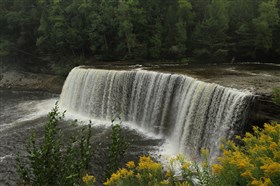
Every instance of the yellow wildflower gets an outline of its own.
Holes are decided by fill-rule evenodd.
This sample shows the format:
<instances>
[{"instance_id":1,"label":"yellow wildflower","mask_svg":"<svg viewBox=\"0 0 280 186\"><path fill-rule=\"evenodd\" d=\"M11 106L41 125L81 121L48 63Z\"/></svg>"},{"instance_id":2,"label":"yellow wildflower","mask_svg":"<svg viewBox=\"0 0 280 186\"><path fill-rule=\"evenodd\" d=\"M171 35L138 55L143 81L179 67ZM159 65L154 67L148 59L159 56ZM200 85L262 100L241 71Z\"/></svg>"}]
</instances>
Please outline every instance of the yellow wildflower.
<instances>
[{"instance_id":1,"label":"yellow wildflower","mask_svg":"<svg viewBox=\"0 0 280 186\"><path fill-rule=\"evenodd\" d=\"M252 178L252 174L250 170L247 170L241 174L242 177L247 178Z\"/></svg>"},{"instance_id":2,"label":"yellow wildflower","mask_svg":"<svg viewBox=\"0 0 280 186\"><path fill-rule=\"evenodd\" d=\"M111 182L119 181L121 177L120 173L118 171L117 173L113 173L110 179Z\"/></svg>"},{"instance_id":3,"label":"yellow wildflower","mask_svg":"<svg viewBox=\"0 0 280 186\"><path fill-rule=\"evenodd\" d=\"M228 150L224 150L223 153L224 156L226 156L230 155L230 151Z\"/></svg>"},{"instance_id":4,"label":"yellow wildflower","mask_svg":"<svg viewBox=\"0 0 280 186\"><path fill-rule=\"evenodd\" d=\"M265 123L264 126L265 131L270 132L275 132L275 126L271 125L267 123Z\"/></svg>"},{"instance_id":5,"label":"yellow wildflower","mask_svg":"<svg viewBox=\"0 0 280 186\"><path fill-rule=\"evenodd\" d=\"M203 148L201 149L201 153L204 157L208 157L209 155L209 151L207 149Z\"/></svg>"},{"instance_id":6,"label":"yellow wildflower","mask_svg":"<svg viewBox=\"0 0 280 186\"><path fill-rule=\"evenodd\" d=\"M243 169L241 168L245 168L248 164L248 161L247 161L243 159L239 159L239 161L237 161L237 164L238 168Z\"/></svg>"},{"instance_id":7,"label":"yellow wildflower","mask_svg":"<svg viewBox=\"0 0 280 186\"><path fill-rule=\"evenodd\" d=\"M109 179L107 179L106 182L103 183L104 186L107 186L111 184L109 183L111 183Z\"/></svg>"},{"instance_id":8,"label":"yellow wildflower","mask_svg":"<svg viewBox=\"0 0 280 186\"><path fill-rule=\"evenodd\" d=\"M235 144L234 142L229 140L228 142L227 140L227 145L230 149L237 150L238 148Z\"/></svg>"},{"instance_id":9,"label":"yellow wildflower","mask_svg":"<svg viewBox=\"0 0 280 186\"><path fill-rule=\"evenodd\" d=\"M95 183L96 182L96 178L92 175L90 175L86 174L82 179L84 183L88 184L91 183Z\"/></svg>"},{"instance_id":10,"label":"yellow wildflower","mask_svg":"<svg viewBox=\"0 0 280 186\"><path fill-rule=\"evenodd\" d=\"M271 173L280 172L280 163L274 162L273 162L269 164L266 164L260 167L265 173Z\"/></svg>"},{"instance_id":11,"label":"yellow wildflower","mask_svg":"<svg viewBox=\"0 0 280 186\"><path fill-rule=\"evenodd\" d=\"M219 164L213 164L212 166L214 174L219 174L221 171L223 167Z\"/></svg>"},{"instance_id":12,"label":"yellow wildflower","mask_svg":"<svg viewBox=\"0 0 280 186\"><path fill-rule=\"evenodd\" d=\"M256 180L258 179L253 179L253 181L251 183L252 186L261 186L262 185L262 181Z\"/></svg>"},{"instance_id":13,"label":"yellow wildflower","mask_svg":"<svg viewBox=\"0 0 280 186\"><path fill-rule=\"evenodd\" d=\"M134 172L131 170L130 169L127 173L127 177L134 175Z\"/></svg>"},{"instance_id":14,"label":"yellow wildflower","mask_svg":"<svg viewBox=\"0 0 280 186\"><path fill-rule=\"evenodd\" d=\"M172 171L168 170L165 175L165 177L171 177L173 175Z\"/></svg>"},{"instance_id":15,"label":"yellow wildflower","mask_svg":"<svg viewBox=\"0 0 280 186\"><path fill-rule=\"evenodd\" d=\"M220 145L220 150L224 150L225 149L225 145L223 144Z\"/></svg>"},{"instance_id":16,"label":"yellow wildflower","mask_svg":"<svg viewBox=\"0 0 280 186\"><path fill-rule=\"evenodd\" d=\"M270 150L275 150L275 149L277 146L278 145L274 142L272 142L269 147Z\"/></svg>"},{"instance_id":17,"label":"yellow wildflower","mask_svg":"<svg viewBox=\"0 0 280 186\"><path fill-rule=\"evenodd\" d=\"M189 168L190 164L189 162L184 162L181 167L183 170L187 170Z\"/></svg>"},{"instance_id":18,"label":"yellow wildflower","mask_svg":"<svg viewBox=\"0 0 280 186\"><path fill-rule=\"evenodd\" d=\"M155 171L160 170L162 169L162 165L159 163L155 163L157 162L152 161L150 157L142 156L144 157L140 157L140 161L138 165L137 169L140 170L146 169Z\"/></svg>"},{"instance_id":19,"label":"yellow wildflower","mask_svg":"<svg viewBox=\"0 0 280 186\"><path fill-rule=\"evenodd\" d=\"M120 173L120 175L125 177L127 174L128 170L124 168L121 169L120 168L118 172Z\"/></svg>"},{"instance_id":20,"label":"yellow wildflower","mask_svg":"<svg viewBox=\"0 0 280 186\"><path fill-rule=\"evenodd\" d=\"M129 169L133 169L135 167L135 163L133 161L129 161L128 163L127 161L126 167Z\"/></svg>"},{"instance_id":21,"label":"yellow wildflower","mask_svg":"<svg viewBox=\"0 0 280 186\"><path fill-rule=\"evenodd\" d=\"M148 162L152 161L150 157L151 156L141 156L140 158L140 162Z\"/></svg>"},{"instance_id":22,"label":"yellow wildflower","mask_svg":"<svg viewBox=\"0 0 280 186\"><path fill-rule=\"evenodd\" d=\"M273 185L270 178L264 178L263 176L263 182L265 186L268 186Z\"/></svg>"},{"instance_id":23,"label":"yellow wildflower","mask_svg":"<svg viewBox=\"0 0 280 186\"><path fill-rule=\"evenodd\" d=\"M245 134L246 139L247 138L252 138L253 136L251 133L247 132Z\"/></svg>"},{"instance_id":24,"label":"yellow wildflower","mask_svg":"<svg viewBox=\"0 0 280 186\"><path fill-rule=\"evenodd\" d=\"M260 138L259 136L259 141L263 144L267 143L265 142L269 142L273 141L273 138L265 134L261 134Z\"/></svg>"},{"instance_id":25,"label":"yellow wildflower","mask_svg":"<svg viewBox=\"0 0 280 186\"><path fill-rule=\"evenodd\" d=\"M270 178L268 178L262 177L260 180L254 179L253 180L251 183L252 186L269 186L273 185Z\"/></svg>"}]
</instances>

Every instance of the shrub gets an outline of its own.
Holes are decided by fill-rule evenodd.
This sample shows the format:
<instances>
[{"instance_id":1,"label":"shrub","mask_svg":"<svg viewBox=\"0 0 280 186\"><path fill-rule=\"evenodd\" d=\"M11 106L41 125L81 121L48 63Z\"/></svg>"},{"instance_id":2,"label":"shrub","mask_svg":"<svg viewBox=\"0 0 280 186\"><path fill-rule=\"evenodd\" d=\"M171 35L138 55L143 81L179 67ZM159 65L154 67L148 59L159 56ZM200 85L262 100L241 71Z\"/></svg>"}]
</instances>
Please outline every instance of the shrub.
<instances>
[{"instance_id":1,"label":"shrub","mask_svg":"<svg viewBox=\"0 0 280 186\"><path fill-rule=\"evenodd\" d=\"M276 185L280 183L280 124L264 124L264 130L257 127L253 128L255 134L247 133L244 138L237 137L245 146L236 146L232 141L227 142L224 150L223 151L223 156L218 158L218 162L221 164L214 164L213 168L216 175L216 185Z\"/></svg>"},{"instance_id":2,"label":"shrub","mask_svg":"<svg viewBox=\"0 0 280 186\"><path fill-rule=\"evenodd\" d=\"M71 136L69 144L63 144L64 138L62 132L59 128L59 121L64 117L64 113L60 114L58 111L57 103L48 116L48 121L45 127L45 133L43 143L37 143L34 132L33 132L27 147L27 154L28 164L23 163L23 157L18 155L17 159L18 171L20 178L20 185L43 185L48 186L59 185L66 186L82 183L81 177L89 167L90 158L92 157L92 146L90 145L91 133L91 125L88 125L87 132L85 132L86 128L83 128L80 136Z\"/></svg>"},{"instance_id":3,"label":"shrub","mask_svg":"<svg viewBox=\"0 0 280 186\"><path fill-rule=\"evenodd\" d=\"M196 185L219 186L232 185L230 186L241 185L263 186L276 185L280 182L280 124L264 124L264 130L254 126L254 134L246 133L245 138L236 137L245 145L241 146L237 146L231 141L226 142L222 147L223 155L217 159L218 164L209 165L208 154L207 150L203 149L201 153L203 157L203 162L199 163L192 161L188 161L181 155L171 158L169 163L166 168L160 163L154 161L148 156L144 156L140 157L138 165L131 161L126 164L126 168L122 168L111 175L104 184L110 186L123 185L127 186L140 185L162 185L177 186Z\"/></svg>"},{"instance_id":4,"label":"shrub","mask_svg":"<svg viewBox=\"0 0 280 186\"><path fill-rule=\"evenodd\" d=\"M275 104L280 105L280 88L273 88L272 91L272 99Z\"/></svg>"},{"instance_id":5,"label":"shrub","mask_svg":"<svg viewBox=\"0 0 280 186\"><path fill-rule=\"evenodd\" d=\"M128 147L128 143L125 139L122 133L121 124L121 120L119 124L114 124L113 122L117 119L122 119L118 116L112 120L112 124L111 127L112 131L111 138L111 142L109 147L108 156L108 162L106 166L105 175L106 173L105 177L107 178L120 167L121 160L122 160Z\"/></svg>"},{"instance_id":6,"label":"shrub","mask_svg":"<svg viewBox=\"0 0 280 186\"><path fill-rule=\"evenodd\" d=\"M103 184L107 186L123 185L127 186L142 185L144 186L149 185L169 185L171 186L176 185L180 186L195 185L208 185L212 178L212 169L210 165L206 161L202 163L202 168L198 163L194 162L187 161L183 155L179 155L171 159L166 169L164 167L161 163L153 161L149 156L140 156L139 161L137 167L133 161L131 161L126 164L126 168L120 168L117 172L112 174L110 178ZM205 151L207 155L207 151Z\"/></svg>"},{"instance_id":7,"label":"shrub","mask_svg":"<svg viewBox=\"0 0 280 186\"><path fill-rule=\"evenodd\" d=\"M116 172L112 174L110 178L108 178L104 185L110 185L108 186L117 185L124 185L128 186L141 185L153 185L157 183L162 180L163 176L164 177L162 169L162 165L151 160L152 159L148 156L143 156L141 157L140 158L139 163L137 167L135 167L135 163L132 161L128 162L126 165L127 168L122 168L120 169Z\"/></svg>"}]
</instances>

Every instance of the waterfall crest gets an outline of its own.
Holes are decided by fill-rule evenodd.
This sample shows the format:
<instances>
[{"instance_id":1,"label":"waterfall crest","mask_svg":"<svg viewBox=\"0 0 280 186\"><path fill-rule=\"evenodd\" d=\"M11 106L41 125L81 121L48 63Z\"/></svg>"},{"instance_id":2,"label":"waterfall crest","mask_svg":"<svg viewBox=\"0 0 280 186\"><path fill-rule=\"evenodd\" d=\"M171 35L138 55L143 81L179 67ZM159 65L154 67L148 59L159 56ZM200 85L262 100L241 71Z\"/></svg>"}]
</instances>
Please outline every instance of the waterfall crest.
<instances>
[{"instance_id":1,"label":"waterfall crest","mask_svg":"<svg viewBox=\"0 0 280 186\"><path fill-rule=\"evenodd\" d=\"M207 83L182 75L161 73L143 70L127 71L88 69L80 67L75 67L69 74L65 82L60 98L59 104L66 109L92 118L107 119L111 120L117 113L123 113L122 121L132 122L150 132L162 135L171 141L176 152L194 156L199 155L200 148L205 148L209 149L212 156L219 151L220 138L227 138L232 137L236 130L242 129L250 101L252 96L234 89L222 87L220 85Z\"/></svg>"}]
</instances>

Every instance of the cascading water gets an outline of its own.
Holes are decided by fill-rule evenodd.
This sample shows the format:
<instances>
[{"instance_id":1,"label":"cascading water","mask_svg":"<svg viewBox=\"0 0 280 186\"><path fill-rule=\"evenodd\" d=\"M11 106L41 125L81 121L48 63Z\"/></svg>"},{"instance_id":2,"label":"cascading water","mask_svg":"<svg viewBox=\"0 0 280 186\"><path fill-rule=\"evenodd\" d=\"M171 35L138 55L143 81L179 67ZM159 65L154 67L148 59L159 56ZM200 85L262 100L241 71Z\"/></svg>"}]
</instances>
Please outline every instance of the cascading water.
<instances>
[{"instance_id":1,"label":"cascading water","mask_svg":"<svg viewBox=\"0 0 280 186\"><path fill-rule=\"evenodd\" d=\"M199 156L199 152L201 148L208 148L212 157L217 155L221 138L231 138L237 129L242 129L248 108L252 95L241 92L237 90L220 86L216 84L205 83L183 75L161 73L143 70L125 71L89 69L78 67L72 70L68 76L63 88L59 103L64 108L68 110L91 118L108 119L112 119L116 114L123 113L124 117L121 120L136 124L147 131L162 135L170 141L174 153L183 153L190 156Z\"/></svg>"}]
</instances>

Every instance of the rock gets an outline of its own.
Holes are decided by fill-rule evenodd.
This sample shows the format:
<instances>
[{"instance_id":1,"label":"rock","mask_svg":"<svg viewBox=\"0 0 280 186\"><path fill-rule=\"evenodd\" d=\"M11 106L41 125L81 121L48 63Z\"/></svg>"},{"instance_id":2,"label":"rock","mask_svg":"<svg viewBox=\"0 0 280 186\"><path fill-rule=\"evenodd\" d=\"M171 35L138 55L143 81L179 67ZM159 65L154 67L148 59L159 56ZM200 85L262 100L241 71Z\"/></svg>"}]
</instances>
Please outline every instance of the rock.
<instances>
[{"instance_id":1,"label":"rock","mask_svg":"<svg viewBox=\"0 0 280 186\"><path fill-rule=\"evenodd\" d=\"M58 95L61 91L63 85L64 79L64 78L58 76L46 74L37 73L39 74L37 74L25 72L10 71L6 71L1 75L2 77L0 80L0 88L3 89L9 89L20 90L29 91L27 90L34 91L44 91L52 93L57 93Z\"/></svg>"},{"instance_id":2,"label":"rock","mask_svg":"<svg viewBox=\"0 0 280 186\"><path fill-rule=\"evenodd\" d=\"M252 119L253 123L260 125L261 123L275 121L280 122L280 106L275 104L272 100L272 96L262 95L257 95L255 98L252 109Z\"/></svg>"}]
</instances>

